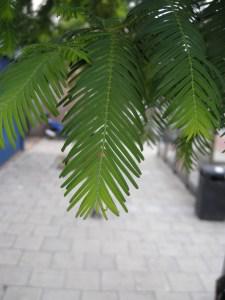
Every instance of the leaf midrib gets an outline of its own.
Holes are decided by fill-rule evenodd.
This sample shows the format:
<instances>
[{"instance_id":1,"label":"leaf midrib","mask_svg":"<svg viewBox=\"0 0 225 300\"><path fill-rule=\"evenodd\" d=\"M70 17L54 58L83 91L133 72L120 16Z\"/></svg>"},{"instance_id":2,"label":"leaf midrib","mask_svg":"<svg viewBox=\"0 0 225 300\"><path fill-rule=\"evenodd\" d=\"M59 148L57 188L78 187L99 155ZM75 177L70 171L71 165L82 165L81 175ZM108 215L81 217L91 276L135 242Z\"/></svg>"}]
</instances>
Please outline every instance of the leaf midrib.
<instances>
[{"instance_id":1,"label":"leaf midrib","mask_svg":"<svg viewBox=\"0 0 225 300\"><path fill-rule=\"evenodd\" d=\"M97 180L96 189L96 196L95 203L94 207L95 207L97 202L98 202L100 194L100 187L102 176L103 159L105 154L104 151L105 146L107 139L106 141L107 131L107 127L109 119L109 109L111 97L112 84L114 56L115 38L112 34L111 37L111 42L109 54L108 65L109 66L108 77L106 92L106 100L104 118L104 127L103 136L100 148L100 156L99 165L97 171L97 177L96 182ZM100 200L99 203L101 202Z\"/></svg>"},{"instance_id":2,"label":"leaf midrib","mask_svg":"<svg viewBox=\"0 0 225 300\"><path fill-rule=\"evenodd\" d=\"M189 42L188 44L187 39L178 14L177 14L175 10L173 10L179 31L180 31L184 45L186 46L186 50L188 62L190 68L191 86L193 103L194 109L194 114L193 112L195 123L198 123L198 119L197 104L196 94L194 80L195 82L194 75L193 64L191 51L188 46L189 46ZM170 0L166 1L173 7L173 5Z\"/></svg>"}]
</instances>

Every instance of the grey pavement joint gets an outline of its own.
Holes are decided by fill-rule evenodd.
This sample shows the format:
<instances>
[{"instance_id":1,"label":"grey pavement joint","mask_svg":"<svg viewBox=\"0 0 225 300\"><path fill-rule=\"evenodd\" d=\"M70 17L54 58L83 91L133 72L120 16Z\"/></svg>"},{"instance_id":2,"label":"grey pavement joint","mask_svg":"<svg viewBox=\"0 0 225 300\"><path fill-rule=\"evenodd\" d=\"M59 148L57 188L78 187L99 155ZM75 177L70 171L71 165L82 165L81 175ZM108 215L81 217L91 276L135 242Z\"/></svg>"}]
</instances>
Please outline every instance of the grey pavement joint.
<instances>
[{"instance_id":1,"label":"grey pavement joint","mask_svg":"<svg viewBox=\"0 0 225 300\"><path fill-rule=\"evenodd\" d=\"M42 299L43 300L80 300L80 292L79 292L75 290L56 289L55 289L51 290L48 290L44 291L44 295Z\"/></svg>"},{"instance_id":2,"label":"grey pavement joint","mask_svg":"<svg viewBox=\"0 0 225 300\"><path fill-rule=\"evenodd\" d=\"M9 287L7 289L4 297L3 300L40 300L41 298L41 289L34 288L28 287Z\"/></svg>"}]
</instances>

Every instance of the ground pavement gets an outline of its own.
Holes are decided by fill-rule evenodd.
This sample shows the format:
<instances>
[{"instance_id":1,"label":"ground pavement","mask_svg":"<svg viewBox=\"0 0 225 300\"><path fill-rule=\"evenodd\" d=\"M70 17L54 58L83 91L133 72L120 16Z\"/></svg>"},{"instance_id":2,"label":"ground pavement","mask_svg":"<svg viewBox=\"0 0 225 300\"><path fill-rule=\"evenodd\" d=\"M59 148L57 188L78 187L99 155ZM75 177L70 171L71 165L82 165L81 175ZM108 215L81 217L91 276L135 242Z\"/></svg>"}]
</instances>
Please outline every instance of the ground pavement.
<instances>
[{"instance_id":1,"label":"ground pavement","mask_svg":"<svg viewBox=\"0 0 225 300\"><path fill-rule=\"evenodd\" d=\"M67 200L63 198L63 194L59 187L58 171L60 142L43 140L16 157L0 169L0 299L7 300L212 300L215 279L220 275L225 248L225 222L203 222L198 220L194 214L194 199L163 162L149 148L145 148L146 160L142 165L143 175L139 183L141 189L133 191L128 203L129 214L122 213L121 218L112 218L107 222L100 219L78 220L73 217L74 213L66 213Z\"/></svg>"}]
</instances>

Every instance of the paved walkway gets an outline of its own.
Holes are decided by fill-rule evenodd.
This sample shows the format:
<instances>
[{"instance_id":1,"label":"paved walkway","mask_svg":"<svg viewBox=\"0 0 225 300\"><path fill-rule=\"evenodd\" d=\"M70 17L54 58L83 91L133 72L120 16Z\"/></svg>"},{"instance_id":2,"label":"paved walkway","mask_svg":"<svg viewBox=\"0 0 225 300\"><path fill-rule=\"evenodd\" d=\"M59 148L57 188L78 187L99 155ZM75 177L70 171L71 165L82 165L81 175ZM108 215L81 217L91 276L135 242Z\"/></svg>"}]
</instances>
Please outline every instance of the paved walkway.
<instances>
[{"instance_id":1,"label":"paved walkway","mask_svg":"<svg viewBox=\"0 0 225 300\"><path fill-rule=\"evenodd\" d=\"M99 219L77 220L65 211L67 202L59 188L58 170L59 142L43 140L5 165L0 171L0 299L7 300L204 300L213 300L214 281L220 274L225 248L225 223L200 222L195 216L193 209L194 200L182 184L150 149L146 149L146 159L142 166L143 174L140 184L140 190L133 192L129 204L129 215L122 214L121 218L112 218L107 222Z\"/></svg>"}]
</instances>

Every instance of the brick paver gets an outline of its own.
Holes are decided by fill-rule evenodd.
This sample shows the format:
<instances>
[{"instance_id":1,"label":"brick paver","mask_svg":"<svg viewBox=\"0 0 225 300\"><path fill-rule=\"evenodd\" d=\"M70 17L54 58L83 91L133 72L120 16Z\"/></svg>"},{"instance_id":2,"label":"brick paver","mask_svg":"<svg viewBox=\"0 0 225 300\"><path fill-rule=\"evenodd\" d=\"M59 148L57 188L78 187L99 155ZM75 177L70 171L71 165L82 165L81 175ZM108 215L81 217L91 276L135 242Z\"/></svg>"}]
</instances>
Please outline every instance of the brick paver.
<instances>
[{"instance_id":1,"label":"brick paver","mask_svg":"<svg viewBox=\"0 0 225 300\"><path fill-rule=\"evenodd\" d=\"M225 246L225 222L213 222L199 221L194 214L194 199L179 180L156 155L153 150L145 149L146 160L142 165L143 175L139 182L140 189L132 191L128 204L129 214L122 213L120 218L111 217L107 222L101 219L76 220L73 212L67 214L66 207L68 199L64 199L57 174L58 170L61 142L43 140L12 160L0 169L0 300L117 300L206 300L213 299L214 282L221 272Z\"/></svg>"}]
</instances>

